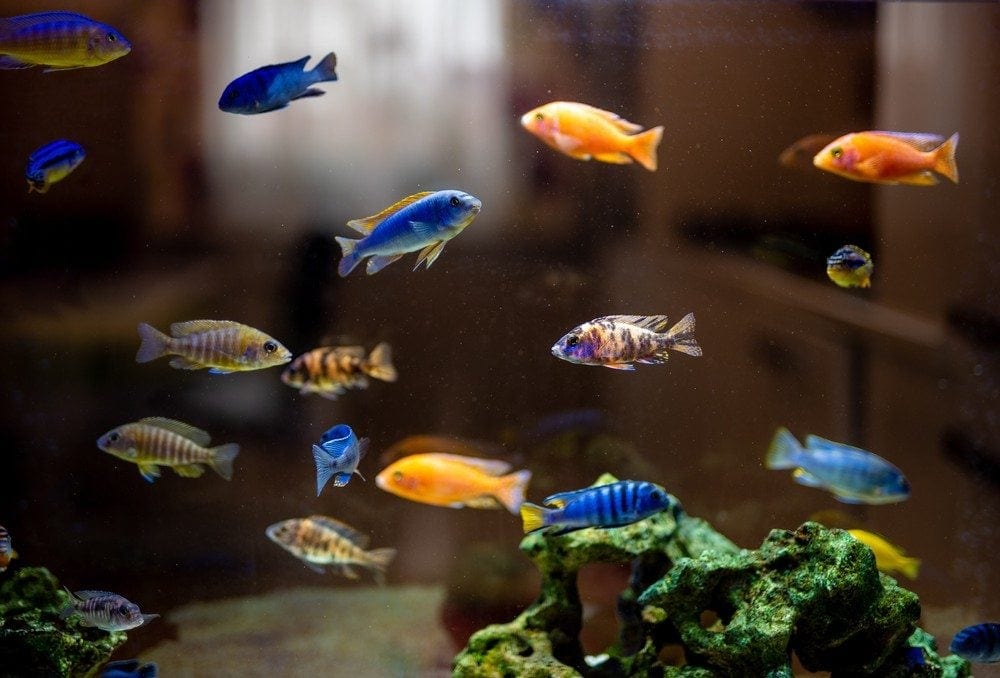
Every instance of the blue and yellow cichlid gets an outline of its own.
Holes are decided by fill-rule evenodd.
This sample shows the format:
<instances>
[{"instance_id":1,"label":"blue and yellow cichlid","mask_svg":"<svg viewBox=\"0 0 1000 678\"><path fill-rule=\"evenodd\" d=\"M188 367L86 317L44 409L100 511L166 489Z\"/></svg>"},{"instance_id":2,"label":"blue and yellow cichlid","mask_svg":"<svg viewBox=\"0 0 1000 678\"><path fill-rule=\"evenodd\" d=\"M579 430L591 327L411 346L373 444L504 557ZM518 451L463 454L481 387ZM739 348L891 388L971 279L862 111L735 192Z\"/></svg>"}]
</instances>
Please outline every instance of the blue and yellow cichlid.
<instances>
[{"instance_id":1,"label":"blue and yellow cichlid","mask_svg":"<svg viewBox=\"0 0 1000 678\"><path fill-rule=\"evenodd\" d=\"M29 155L25 172L30 194L33 191L43 194L47 192L52 185L64 179L84 161L86 155L82 146L75 142L64 139L60 139L41 146Z\"/></svg>"},{"instance_id":2,"label":"blue and yellow cichlid","mask_svg":"<svg viewBox=\"0 0 1000 678\"><path fill-rule=\"evenodd\" d=\"M334 487L346 486L353 474L358 474L364 481L364 476L357 470L358 464L367 451L369 442L367 438L358 439L351 427L342 423L332 427L323 434L318 445L313 445L312 450L317 472L317 496L319 496L323 488L332 476Z\"/></svg>"},{"instance_id":3,"label":"blue and yellow cichlid","mask_svg":"<svg viewBox=\"0 0 1000 678\"><path fill-rule=\"evenodd\" d=\"M375 346L367 357L363 346L322 347L314 349L295 358L282 373L281 378L285 384L298 389L301 394L314 393L334 401L348 389L363 389L368 387L368 377L388 382L395 382L398 374L392 363L391 348L388 343L382 342Z\"/></svg>"},{"instance_id":4,"label":"blue and yellow cichlid","mask_svg":"<svg viewBox=\"0 0 1000 678\"><path fill-rule=\"evenodd\" d=\"M609 528L628 525L670 508L680 510L679 502L658 485L644 481L622 480L608 484L555 494L545 498L543 503L554 508L546 508L527 502L521 503L520 512L525 533L545 528L552 528L547 534L554 536L589 527Z\"/></svg>"},{"instance_id":5,"label":"blue and yellow cichlid","mask_svg":"<svg viewBox=\"0 0 1000 678\"><path fill-rule=\"evenodd\" d=\"M62 11L52 11L5 18L0 18L0 69L20 69L47 65L45 72L98 66L122 57L131 51L132 46L118 30L78 13Z\"/></svg>"},{"instance_id":6,"label":"blue and yellow cichlid","mask_svg":"<svg viewBox=\"0 0 1000 678\"><path fill-rule=\"evenodd\" d=\"M338 80L335 70L337 62L336 55L332 52L324 57L314 69L307 71L305 65L311 57L307 56L296 61L265 66L238 77L226 87L218 103L219 108L223 111L237 114L252 115L284 108L294 99L322 96L325 92L311 86L321 82Z\"/></svg>"},{"instance_id":7,"label":"blue and yellow cichlid","mask_svg":"<svg viewBox=\"0 0 1000 678\"><path fill-rule=\"evenodd\" d=\"M961 630L954 636L950 645L951 652L973 663L995 663L1000 662L1000 623L988 622L969 626Z\"/></svg>"},{"instance_id":8,"label":"blue and yellow cichlid","mask_svg":"<svg viewBox=\"0 0 1000 678\"><path fill-rule=\"evenodd\" d=\"M702 356L702 351L694 336L695 318L693 313L689 313L668 331L664 331L669 323L666 315L642 316L618 315L601 317L576 327L561 338L551 349L552 354L559 358L576 364L597 365L620 370L635 370L634 363L659 364L667 361L669 349L693 356Z\"/></svg>"},{"instance_id":9,"label":"blue and yellow cichlid","mask_svg":"<svg viewBox=\"0 0 1000 678\"><path fill-rule=\"evenodd\" d=\"M420 251L414 270L425 261L428 268L442 252L446 243L467 227L481 210L482 202L473 196L457 190L417 193L401 200L373 216L348 222L348 226L365 235L362 239L335 237L344 254L337 270L340 276L347 276L364 258L370 257L366 271L370 276L410 252Z\"/></svg>"},{"instance_id":10,"label":"blue and yellow cichlid","mask_svg":"<svg viewBox=\"0 0 1000 678\"><path fill-rule=\"evenodd\" d=\"M827 276L839 286L847 288L854 287L868 288L872 285L870 279L874 269L874 263L869 253L854 245L846 245L838 250L827 259Z\"/></svg>"},{"instance_id":11,"label":"blue and yellow cichlid","mask_svg":"<svg viewBox=\"0 0 1000 678\"><path fill-rule=\"evenodd\" d=\"M176 355L169 363L173 368L190 370L208 368L210 373L219 374L268 368L290 362L291 354L281 343L261 331L234 321L216 320L193 320L171 324L172 336L168 336L146 323L139 323L138 328L141 344L136 356L136 362L145 363L167 355Z\"/></svg>"},{"instance_id":12,"label":"blue and yellow cichlid","mask_svg":"<svg viewBox=\"0 0 1000 678\"><path fill-rule=\"evenodd\" d=\"M850 504L885 504L901 502L909 497L910 485L899 469L884 459L870 452L858 448L824 439L813 435L807 436L804 448L787 429L782 427L778 429L766 455L766 466L770 469L794 469L793 479L801 485L826 489L839 501Z\"/></svg>"},{"instance_id":13,"label":"blue and yellow cichlid","mask_svg":"<svg viewBox=\"0 0 1000 678\"><path fill-rule=\"evenodd\" d=\"M96 627L109 632L129 630L140 626L158 617L158 614L142 614L138 605L117 594L101 591L78 591L74 593L67 589L71 603L63 609L60 615L62 619L78 614L82 616L84 626Z\"/></svg>"}]
</instances>

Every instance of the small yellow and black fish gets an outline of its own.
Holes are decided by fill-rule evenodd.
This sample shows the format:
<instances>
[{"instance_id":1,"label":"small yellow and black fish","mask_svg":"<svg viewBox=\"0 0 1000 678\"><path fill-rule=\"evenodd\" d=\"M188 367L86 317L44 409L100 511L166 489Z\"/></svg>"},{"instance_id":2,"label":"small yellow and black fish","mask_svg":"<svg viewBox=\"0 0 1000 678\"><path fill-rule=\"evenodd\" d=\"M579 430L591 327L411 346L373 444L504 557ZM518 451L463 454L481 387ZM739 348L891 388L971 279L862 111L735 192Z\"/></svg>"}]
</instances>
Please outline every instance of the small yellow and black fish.
<instances>
[{"instance_id":1,"label":"small yellow and black fish","mask_svg":"<svg viewBox=\"0 0 1000 678\"><path fill-rule=\"evenodd\" d=\"M282 373L281 378L284 383L299 390L303 394L315 393L334 401L348 389L363 389L368 387L368 377L388 382L395 382L398 375L391 361L391 346L384 342L374 347L367 357L363 346L323 347L312 350L297 357Z\"/></svg>"},{"instance_id":2,"label":"small yellow and black fish","mask_svg":"<svg viewBox=\"0 0 1000 678\"><path fill-rule=\"evenodd\" d=\"M263 332L237 322L220 320L195 320L171 324L172 336L168 336L146 323L140 323L138 327L141 344L136 357L136 362L145 363L167 355L176 355L169 364L176 369L197 369L208 368L210 373L219 374L268 368L290 362L292 355L281 343Z\"/></svg>"},{"instance_id":3,"label":"small yellow and black fish","mask_svg":"<svg viewBox=\"0 0 1000 678\"><path fill-rule=\"evenodd\" d=\"M342 575L356 580L359 576L351 567L358 566L369 569L380 584L384 583L385 570L397 553L395 548L382 548L365 551L369 538L351 527L335 519L320 515L314 515L306 518L291 519L270 525L266 530L267 537L299 559L311 569L321 574L325 572L324 565L331 565L339 569Z\"/></svg>"},{"instance_id":4,"label":"small yellow and black fish","mask_svg":"<svg viewBox=\"0 0 1000 678\"><path fill-rule=\"evenodd\" d=\"M873 261L869 253L854 245L846 245L838 250L827 259L827 276L839 286L847 288L854 287L868 288L872 285L870 279L874 269Z\"/></svg>"},{"instance_id":5,"label":"small yellow and black fish","mask_svg":"<svg viewBox=\"0 0 1000 678\"><path fill-rule=\"evenodd\" d=\"M72 602L61 611L60 618L65 619L76 614L83 616L83 626L96 627L109 632L130 630L159 617L159 614L142 614L138 605L117 594L101 591L82 591L72 592L66 589Z\"/></svg>"},{"instance_id":6,"label":"small yellow and black fish","mask_svg":"<svg viewBox=\"0 0 1000 678\"><path fill-rule=\"evenodd\" d=\"M668 318L662 315L646 316L615 315L598 318L578 326L562 337L551 349L553 355L569 362L590 365L598 365L621 370L635 370L634 363L651 364L665 363L668 358L668 349L694 356L702 356L702 351L693 334L695 329L695 316L690 312L668 331L664 332L668 324Z\"/></svg>"},{"instance_id":7,"label":"small yellow and black fish","mask_svg":"<svg viewBox=\"0 0 1000 678\"><path fill-rule=\"evenodd\" d=\"M875 556L877 569L890 575L897 572L912 580L917 578L921 561L916 558L906 556L904 550L888 541L879 535L859 529L849 529L847 533L870 548Z\"/></svg>"},{"instance_id":8,"label":"small yellow and black fish","mask_svg":"<svg viewBox=\"0 0 1000 678\"><path fill-rule=\"evenodd\" d=\"M60 139L44 145L33 152L29 155L25 173L29 188L29 194L33 191L43 194L47 192L52 185L64 179L84 161L86 154L82 146L75 142L64 139Z\"/></svg>"},{"instance_id":9,"label":"small yellow and black fish","mask_svg":"<svg viewBox=\"0 0 1000 678\"><path fill-rule=\"evenodd\" d=\"M63 11L52 11L4 18L0 18L0 70L29 68L37 65L46 66L45 72L98 66L122 57L131 51L131 45L120 32L111 27L78 13Z\"/></svg>"},{"instance_id":10,"label":"small yellow and black fish","mask_svg":"<svg viewBox=\"0 0 1000 678\"><path fill-rule=\"evenodd\" d=\"M16 558L17 554L12 545L12 541L9 532L2 526L0 526L0 573L6 571L12 559Z\"/></svg>"},{"instance_id":11,"label":"small yellow and black fish","mask_svg":"<svg viewBox=\"0 0 1000 678\"><path fill-rule=\"evenodd\" d=\"M150 483L160 476L159 466L169 466L181 477L200 477L204 472L204 466L209 466L226 480L231 480L233 472L233 462L240 449L238 444L232 443L210 448L210 437L208 433L183 422L161 417L150 417L115 428L101 436L96 443L101 450L137 465L140 473Z\"/></svg>"}]
</instances>

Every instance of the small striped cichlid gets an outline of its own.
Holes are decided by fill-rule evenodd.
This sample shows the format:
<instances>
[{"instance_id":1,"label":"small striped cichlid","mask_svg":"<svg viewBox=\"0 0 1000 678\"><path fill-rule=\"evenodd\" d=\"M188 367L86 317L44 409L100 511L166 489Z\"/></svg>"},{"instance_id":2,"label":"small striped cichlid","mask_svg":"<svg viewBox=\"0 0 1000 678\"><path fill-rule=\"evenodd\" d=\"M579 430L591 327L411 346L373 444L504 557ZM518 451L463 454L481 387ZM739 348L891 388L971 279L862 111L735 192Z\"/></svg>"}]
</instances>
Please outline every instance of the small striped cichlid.
<instances>
[{"instance_id":1,"label":"small striped cichlid","mask_svg":"<svg viewBox=\"0 0 1000 678\"><path fill-rule=\"evenodd\" d=\"M158 614L142 614L138 605L117 594L101 591L78 591L74 593L66 590L71 603L63 609L60 616L63 620L76 614L83 616L83 626L96 627L109 632L129 630L140 626L158 617Z\"/></svg>"},{"instance_id":2,"label":"small striped cichlid","mask_svg":"<svg viewBox=\"0 0 1000 678\"><path fill-rule=\"evenodd\" d=\"M554 356L572 363L603 366L621 370L635 370L634 363L657 364L667 362L669 349L693 356L702 356L702 351L693 334L695 329L695 316L690 312L668 331L664 332L668 324L667 316L658 315L648 316L615 315L598 318L578 326L562 337L550 350Z\"/></svg>"},{"instance_id":3,"label":"small striped cichlid","mask_svg":"<svg viewBox=\"0 0 1000 678\"><path fill-rule=\"evenodd\" d=\"M950 645L951 652L973 663L995 663L1000 662L1000 623L988 622L969 626L961 630L954 636Z\"/></svg>"},{"instance_id":4,"label":"small striped cichlid","mask_svg":"<svg viewBox=\"0 0 1000 678\"><path fill-rule=\"evenodd\" d=\"M858 448L824 439L813 435L807 436L804 448L787 429L782 427L778 429L766 455L766 466L770 469L794 469L793 480L801 485L826 489L839 501L850 504L885 504L901 502L909 497L910 485L899 469L878 455Z\"/></svg>"},{"instance_id":5,"label":"small striped cichlid","mask_svg":"<svg viewBox=\"0 0 1000 678\"><path fill-rule=\"evenodd\" d=\"M870 279L875 267L870 254L855 245L846 245L838 250L827 259L827 274L830 279L839 286L847 288L854 287L869 288L871 284Z\"/></svg>"},{"instance_id":6,"label":"small striped cichlid","mask_svg":"<svg viewBox=\"0 0 1000 678\"><path fill-rule=\"evenodd\" d=\"M132 46L118 30L78 13L63 11L52 11L5 18L0 18L0 69L19 69L37 66L47 66L45 72L98 66L122 57L131 51Z\"/></svg>"},{"instance_id":7,"label":"small striped cichlid","mask_svg":"<svg viewBox=\"0 0 1000 678\"><path fill-rule=\"evenodd\" d=\"M164 334L146 323L140 323L138 327L141 344L136 357L136 362L145 363L167 355L176 355L169 363L173 368L189 370L207 368L214 374L222 374L268 368L290 362L291 354L283 345L268 335L254 328L233 321L215 320L195 320L171 324L171 337Z\"/></svg>"},{"instance_id":8,"label":"small striped cichlid","mask_svg":"<svg viewBox=\"0 0 1000 678\"><path fill-rule=\"evenodd\" d=\"M373 216L349 221L347 225L366 236L360 239L335 238L342 249L342 258L338 267L339 276L347 276L365 257L370 257L365 271L371 276L408 253L420 250L414 269L425 262L428 269L442 252L446 243L467 227L481 210L482 204L478 198L457 190L443 190L435 192L422 192L406 197Z\"/></svg>"},{"instance_id":9,"label":"small striped cichlid","mask_svg":"<svg viewBox=\"0 0 1000 678\"><path fill-rule=\"evenodd\" d=\"M589 527L609 528L628 525L670 508L680 509L679 502L658 485L646 481L622 480L611 483L547 496L543 503L553 508L546 508L527 502L521 504L520 513L525 533L545 528L552 528L547 534L554 536Z\"/></svg>"},{"instance_id":10,"label":"small striped cichlid","mask_svg":"<svg viewBox=\"0 0 1000 678\"><path fill-rule=\"evenodd\" d=\"M64 179L84 161L86 154L82 146L75 142L64 139L60 139L44 145L33 152L29 155L25 173L30 192L46 193L52 185Z\"/></svg>"},{"instance_id":11,"label":"small striped cichlid","mask_svg":"<svg viewBox=\"0 0 1000 678\"><path fill-rule=\"evenodd\" d=\"M294 99L322 96L325 92L311 86L320 82L338 80L335 69L338 60L332 51L324 57L314 69L307 71L305 65L311 56L303 57L297 61L265 66L238 77L226 87L218 103L219 108L226 112L248 115L257 114L284 108Z\"/></svg>"},{"instance_id":12,"label":"small striped cichlid","mask_svg":"<svg viewBox=\"0 0 1000 678\"><path fill-rule=\"evenodd\" d=\"M847 529L850 535L870 548L875 556L877 569L888 574L899 573L912 580L917 578L921 561L916 558L906 556L904 550L879 535L859 529Z\"/></svg>"},{"instance_id":13,"label":"small striped cichlid","mask_svg":"<svg viewBox=\"0 0 1000 678\"><path fill-rule=\"evenodd\" d=\"M111 429L97 440L97 448L119 458L136 464L142 477L151 483L160 476L160 466L169 466L181 477L200 477L204 472L204 466L209 466L226 480L231 480L233 472L233 462L240 449L238 444L232 443L210 448L210 437L208 433L183 422L161 417L149 417Z\"/></svg>"},{"instance_id":14,"label":"small striped cichlid","mask_svg":"<svg viewBox=\"0 0 1000 678\"><path fill-rule=\"evenodd\" d=\"M8 568L11 561L18 556L12 545L12 540L9 533L6 528L0 525L0 573L4 572Z\"/></svg>"},{"instance_id":15,"label":"small striped cichlid","mask_svg":"<svg viewBox=\"0 0 1000 678\"><path fill-rule=\"evenodd\" d=\"M934 173L940 174L958 184L958 172L955 155L959 137L957 132L947 140L936 134L878 131L867 131L846 134L831 142L814 156L813 163L815 167L855 181L885 184L901 184L925 186L934 185L939 182Z\"/></svg>"},{"instance_id":16,"label":"small striped cichlid","mask_svg":"<svg viewBox=\"0 0 1000 678\"><path fill-rule=\"evenodd\" d=\"M349 425L340 424L332 427L323 434L318 445L313 445L312 450L317 472L317 497L323 489L332 476L334 487L346 486L354 473L365 479L357 468L360 461L367 451L369 442L367 438L358 439Z\"/></svg>"},{"instance_id":17,"label":"small striped cichlid","mask_svg":"<svg viewBox=\"0 0 1000 678\"><path fill-rule=\"evenodd\" d=\"M285 384L298 389L301 394L314 393L334 401L348 389L363 389L368 387L368 377L388 382L396 381L397 373L392 363L391 346L384 342L374 347L367 357L363 346L323 347L314 349L295 358L282 373L281 378Z\"/></svg>"},{"instance_id":18,"label":"small striped cichlid","mask_svg":"<svg viewBox=\"0 0 1000 678\"><path fill-rule=\"evenodd\" d=\"M312 570L322 574L326 565L335 566L344 576L356 580L359 576L351 567L357 566L371 570L378 583L384 583L384 572L396 554L396 548L384 548L366 550L369 538L348 525L329 517L317 515L304 518L286 520L270 525L266 530L267 537L299 559Z\"/></svg>"}]
</instances>

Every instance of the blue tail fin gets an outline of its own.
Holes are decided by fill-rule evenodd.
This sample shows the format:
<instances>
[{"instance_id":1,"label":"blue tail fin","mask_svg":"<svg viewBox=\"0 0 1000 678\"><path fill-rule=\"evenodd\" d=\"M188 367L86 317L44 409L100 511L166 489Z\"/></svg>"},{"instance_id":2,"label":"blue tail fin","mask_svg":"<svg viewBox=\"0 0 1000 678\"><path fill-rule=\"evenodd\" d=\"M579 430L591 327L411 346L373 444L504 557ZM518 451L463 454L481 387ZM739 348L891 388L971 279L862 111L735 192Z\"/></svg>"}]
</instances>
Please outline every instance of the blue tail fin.
<instances>
[{"instance_id":1,"label":"blue tail fin","mask_svg":"<svg viewBox=\"0 0 1000 678\"><path fill-rule=\"evenodd\" d=\"M338 266L338 274L342 277L347 277L360 262L361 258L356 253L356 248L360 240L337 236L335 239L342 249L342 258Z\"/></svg>"},{"instance_id":2,"label":"blue tail fin","mask_svg":"<svg viewBox=\"0 0 1000 678\"><path fill-rule=\"evenodd\" d=\"M335 53L331 52L325 56L313 70L318 77L318 81L337 81L338 77L335 71L337 60Z\"/></svg>"},{"instance_id":3,"label":"blue tail fin","mask_svg":"<svg viewBox=\"0 0 1000 678\"><path fill-rule=\"evenodd\" d=\"M787 469L799 466L799 460L802 450L801 446L788 429L781 427L776 432L766 456L766 466L770 469Z\"/></svg>"}]
</instances>

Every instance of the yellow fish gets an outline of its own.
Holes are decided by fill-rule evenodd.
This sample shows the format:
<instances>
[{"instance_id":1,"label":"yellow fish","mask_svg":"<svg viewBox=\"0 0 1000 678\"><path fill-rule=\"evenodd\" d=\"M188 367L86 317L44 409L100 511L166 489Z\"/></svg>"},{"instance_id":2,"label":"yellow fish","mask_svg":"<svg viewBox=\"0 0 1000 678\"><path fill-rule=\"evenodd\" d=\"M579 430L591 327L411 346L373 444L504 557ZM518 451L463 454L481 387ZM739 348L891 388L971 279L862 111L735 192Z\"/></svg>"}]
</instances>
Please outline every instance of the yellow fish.
<instances>
[{"instance_id":1,"label":"yellow fish","mask_svg":"<svg viewBox=\"0 0 1000 678\"><path fill-rule=\"evenodd\" d=\"M959 139L957 132L945 141L942 137L933 134L878 131L867 131L847 134L837 138L815 155L812 163L818 168L855 181L885 184L902 184L926 186L938 184L934 172L943 175L953 182L958 184L958 171L955 159L955 152Z\"/></svg>"},{"instance_id":2,"label":"yellow fish","mask_svg":"<svg viewBox=\"0 0 1000 678\"><path fill-rule=\"evenodd\" d=\"M221 374L267 368L289 362L292 356L288 349L267 334L248 326L233 321L213 320L195 320L171 324L171 336L166 335L146 323L140 323L138 327L141 343L135 362L145 363L167 355L176 355L169 364L176 369L197 369L208 368L211 373Z\"/></svg>"},{"instance_id":3,"label":"yellow fish","mask_svg":"<svg viewBox=\"0 0 1000 678\"><path fill-rule=\"evenodd\" d=\"M636 161L651 172L657 169L656 151L661 140L664 128L660 126L642 132L642 126L630 122L611 112L577 102L556 101L536 108L521 116L521 126L553 148L575 159L582 160L594 159L603 162L615 164L628 164Z\"/></svg>"},{"instance_id":4,"label":"yellow fish","mask_svg":"<svg viewBox=\"0 0 1000 678\"><path fill-rule=\"evenodd\" d=\"M897 571L913 581L917 578L921 561L916 558L906 556L904 551L899 547L892 544L879 535L858 529L851 529L846 531L856 539L870 548L875 556L877 568L881 571L890 574Z\"/></svg>"}]
</instances>

